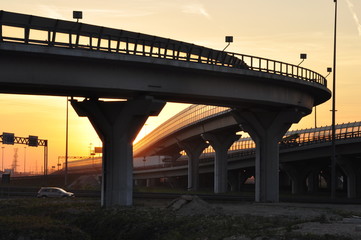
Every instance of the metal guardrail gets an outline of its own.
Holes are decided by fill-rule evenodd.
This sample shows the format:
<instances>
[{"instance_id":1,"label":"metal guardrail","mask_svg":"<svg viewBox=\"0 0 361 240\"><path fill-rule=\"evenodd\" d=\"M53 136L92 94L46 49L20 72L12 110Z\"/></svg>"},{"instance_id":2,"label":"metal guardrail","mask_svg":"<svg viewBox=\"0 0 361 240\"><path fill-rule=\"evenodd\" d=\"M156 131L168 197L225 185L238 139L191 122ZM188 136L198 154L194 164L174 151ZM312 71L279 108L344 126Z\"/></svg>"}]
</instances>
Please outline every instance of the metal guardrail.
<instances>
[{"instance_id":1,"label":"metal guardrail","mask_svg":"<svg viewBox=\"0 0 361 240\"><path fill-rule=\"evenodd\" d=\"M133 55L183 61L243 69L280 75L317 83L327 87L327 80L321 75L308 69L295 65L269 59L247 55L216 50L197 45L150 35L122 30L109 28L87 24L47 18L3 11L0 11L0 42L11 42L15 43L84 50Z\"/></svg>"},{"instance_id":2,"label":"metal guardrail","mask_svg":"<svg viewBox=\"0 0 361 240\"><path fill-rule=\"evenodd\" d=\"M201 121L205 121L207 119L218 116L230 111L230 109L225 107L220 107L204 105L192 105L177 114L162 124L143 138L139 142L135 143L133 149L135 151L149 144L154 143L157 139L161 139L166 137L174 133L192 125L195 125Z\"/></svg>"},{"instance_id":3,"label":"metal guardrail","mask_svg":"<svg viewBox=\"0 0 361 240\"><path fill-rule=\"evenodd\" d=\"M284 140L280 142L280 150L289 149L295 149L299 147L315 144L330 143L331 141L331 126L324 127L290 131L286 133ZM228 154L228 159L234 159L255 156L255 144L251 138L241 138L230 147ZM336 142L338 145L341 141L355 139L361 141L361 122L349 123L336 125ZM95 169L101 167L101 158L90 158L77 161L71 161L69 164L69 171L72 171L72 167L76 171L82 171L82 169ZM133 169L139 171L144 170L148 170L160 168L164 168L184 166L188 164L188 160L186 158L182 158L174 162L167 162L160 164L145 166L138 166ZM200 163L205 163L213 161L213 156L214 150L210 147L203 152L200 158Z\"/></svg>"},{"instance_id":4,"label":"metal guardrail","mask_svg":"<svg viewBox=\"0 0 361 240\"><path fill-rule=\"evenodd\" d=\"M325 143L332 141L332 129L330 125L325 127L313 128L308 129L288 131L282 141L279 142L280 149L284 149L303 146L307 145ZM336 141L346 140L351 139L361 138L361 122L354 122L352 123L339 124L335 126L336 130ZM251 155L255 153L255 145L254 141L250 138L241 138L232 145L229 150L229 155L232 155L235 151L239 155L246 156ZM213 149L208 148L205 153L213 152Z\"/></svg>"},{"instance_id":5,"label":"metal guardrail","mask_svg":"<svg viewBox=\"0 0 361 240\"><path fill-rule=\"evenodd\" d=\"M312 128L308 129L291 131L287 132L286 136L298 135L299 136L292 139L288 139L280 143L286 146L302 146L317 143L323 143L332 141L332 126L324 126L326 127ZM335 127L336 132L335 133L335 140L344 140L357 138L361 138L361 122L350 122L352 123L337 124Z\"/></svg>"}]
</instances>

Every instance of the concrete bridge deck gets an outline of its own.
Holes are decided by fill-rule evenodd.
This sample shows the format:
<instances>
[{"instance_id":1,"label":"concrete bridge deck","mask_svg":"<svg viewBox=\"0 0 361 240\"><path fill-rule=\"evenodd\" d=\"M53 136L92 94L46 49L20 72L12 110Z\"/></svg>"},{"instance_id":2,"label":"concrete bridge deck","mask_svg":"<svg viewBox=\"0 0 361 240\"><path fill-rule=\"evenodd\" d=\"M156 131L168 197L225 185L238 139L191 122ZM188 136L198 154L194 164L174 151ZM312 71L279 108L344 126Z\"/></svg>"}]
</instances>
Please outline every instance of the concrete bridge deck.
<instances>
[{"instance_id":1,"label":"concrete bridge deck","mask_svg":"<svg viewBox=\"0 0 361 240\"><path fill-rule=\"evenodd\" d=\"M277 142L292 124L311 112L313 107L327 101L330 97L326 79L316 72L294 65L269 59L211 49L189 43L124 30L22 14L0 11L0 93L34 94L79 97L85 97L84 101L71 100L72 105L80 116L88 117L104 144L103 167L104 175L102 201L103 206L132 205L132 143L136 135L148 117L159 114L166 101L208 104L231 107L236 110L234 114L236 120L252 137L256 142L258 153L256 159L256 174L260 180L257 184L257 201L278 202L278 190L274 186L278 186L278 149ZM217 176L226 175L225 160L227 147L237 136L215 135L203 135L214 147L218 145L217 170ZM128 100L118 102L100 101L99 98L115 98ZM225 182L217 181L217 191L221 192L225 190Z\"/></svg>"}]
</instances>

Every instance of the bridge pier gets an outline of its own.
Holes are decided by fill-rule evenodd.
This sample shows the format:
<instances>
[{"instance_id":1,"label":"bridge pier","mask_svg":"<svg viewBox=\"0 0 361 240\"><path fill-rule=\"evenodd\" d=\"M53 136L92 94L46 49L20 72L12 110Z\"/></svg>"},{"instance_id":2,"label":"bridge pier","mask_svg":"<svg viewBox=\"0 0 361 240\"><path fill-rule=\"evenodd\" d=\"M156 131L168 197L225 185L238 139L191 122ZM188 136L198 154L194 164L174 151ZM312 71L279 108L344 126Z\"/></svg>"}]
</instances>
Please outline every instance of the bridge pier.
<instances>
[{"instance_id":1,"label":"bridge pier","mask_svg":"<svg viewBox=\"0 0 361 240\"><path fill-rule=\"evenodd\" d=\"M233 112L233 116L243 130L249 133L256 144L255 179L255 202L279 202L279 148L278 143L293 123L297 123L305 114L296 109L292 110L279 110L269 111L265 110L239 109L236 108Z\"/></svg>"},{"instance_id":2,"label":"bridge pier","mask_svg":"<svg viewBox=\"0 0 361 240\"><path fill-rule=\"evenodd\" d=\"M307 177L311 169L308 168L306 164L300 163L284 163L280 164L281 169L285 171L290 178L292 183L292 194L298 194L305 193L306 191L306 183Z\"/></svg>"},{"instance_id":3,"label":"bridge pier","mask_svg":"<svg viewBox=\"0 0 361 240\"><path fill-rule=\"evenodd\" d=\"M202 153L209 145L209 144L204 141L204 140L200 138L190 140L186 141L178 142L178 146L185 151L189 159L188 162L188 190L195 191L199 190L199 158Z\"/></svg>"},{"instance_id":4,"label":"bridge pier","mask_svg":"<svg viewBox=\"0 0 361 240\"><path fill-rule=\"evenodd\" d=\"M230 190L231 192L240 191L241 182L240 178L241 180L240 170L233 170L228 172L228 182L230 186Z\"/></svg>"},{"instance_id":5,"label":"bridge pier","mask_svg":"<svg viewBox=\"0 0 361 240\"><path fill-rule=\"evenodd\" d=\"M233 143L241 137L233 132L222 132L212 133L208 132L210 133L205 133L201 135L204 140L209 142L215 151L214 170L214 193L222 193L227 192L228 177L227 172L228 171L227 164L227 156L228 150Z\"/></svg>"},{"instance_id":6,"label":"bridge pier","mask_svg":"<svg viewBox=\"0 0 361 240\"><path fill-rule=\"evenodd\" d=\"M319 189L319 174L320 170L318 169L316 170L312 170L308 176L307 181L308 188L308 192L312 193L316 193Z\"/></svg>"},{"instance_id":7,"label":"bridge pier","mask_svg":"<svg viewBox=\"0 0 361 240\"><path fill-rule=\"evenodd\" d=\"M337 158L337 162L340 167L347 177L347 197L350 198L355 198L360 197L361 193L360 189L361 177L359 174L361 169L361 164L359 163L357 158L354 159L350 157L342 156L338 156Z\"/></svg>"},{"instance_id":8,"label":"bridge pier","mask_svg":"<svg viewBox=\"0 0 361 240\"><path fill-rule=\"evenodd\" d=\"M112 101L106 102L95 99L85 100L81 103L76 100L71 100L71 104L79 116L87 116L103 143L103 159L102 164L103 170L103 175L101 199L101 206L108 207L118 205L132 205L133 177L133 148L132 144L134 139L149 116L157 116L165 104L163 101L157 101L151 98L144 98L125 101Z\"/></svg>"}]
</instances>

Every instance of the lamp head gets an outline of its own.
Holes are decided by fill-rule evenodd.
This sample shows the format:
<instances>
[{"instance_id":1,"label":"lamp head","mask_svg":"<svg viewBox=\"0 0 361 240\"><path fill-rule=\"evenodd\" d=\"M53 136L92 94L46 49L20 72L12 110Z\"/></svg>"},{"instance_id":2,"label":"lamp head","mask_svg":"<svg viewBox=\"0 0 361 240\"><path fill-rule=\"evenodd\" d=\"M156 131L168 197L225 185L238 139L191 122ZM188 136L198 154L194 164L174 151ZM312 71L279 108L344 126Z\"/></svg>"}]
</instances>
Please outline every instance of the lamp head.
<instances>
[{"instance_id":1,"label":"lamp head","mask_svg":"<svg viewBox=\"0 0 361 240\"><path fill-rule=\"evenodd\" d=\"M80 19L82 19L83 15L82 11L73 11L73 19L76 19L78 21Z\"/></svg>"},{"instance_id":2,"label":"lamp head","mask_svg":"<svg viewBox=\"0 0 361 240\"><path fill-rule=\"evenodd\" d=\"M233 41L233 36L226 36L225 38L225 42L230 43L234 42Z\"/></svg>"}]
</instances>

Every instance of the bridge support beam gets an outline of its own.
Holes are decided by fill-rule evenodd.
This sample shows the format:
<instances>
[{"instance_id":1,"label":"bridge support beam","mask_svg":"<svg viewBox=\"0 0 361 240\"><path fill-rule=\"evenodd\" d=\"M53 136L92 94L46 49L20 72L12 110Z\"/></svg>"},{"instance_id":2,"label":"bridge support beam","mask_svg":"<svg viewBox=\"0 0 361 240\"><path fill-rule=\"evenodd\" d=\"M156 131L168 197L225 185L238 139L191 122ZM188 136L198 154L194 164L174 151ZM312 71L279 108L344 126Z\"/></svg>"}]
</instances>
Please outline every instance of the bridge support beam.
<instances>
[{"instance_id":1,"label":"bridge support beam","mask_svg":"<svg viewBox=\"0 0 361 240\"><path fill-rule=\"evenodd\" d=\"M255 181L255 192L256 190L255 199L256 202L279 202L279 148L278 143L293 123L298 122L303 117L304 113L294 110L277 110L273 111L261 110L244 110L240 108L233 111L233 115L244 131L248 132L256 144Z\"/></svg>"},{"instance_id":2,"label":"bridge support beam","mask_svg":"<svg viewBox=\"0 0 361 240\"><path fill-rule=\"evenodd\" d=\"M133 177L133 149L132 142L149 116L157 116L164 106L165 102L155 100L151 98L144 98L125 101L114 101L106 102L95 99L87 100L80 102L76 100L71 100L71 104L79 116L87 116L103 143L103 175L101 201L101 205L105 207L109 207L117 205L132 205Z\"/></svg>"},{"instance_id":3,"label":"bridge support beam","mask_svg":"<svg viewBox=\"0 0 361 240\"><path fill-rule=\"evenodd\" d=\"M228 177L227 172L228 171L227 164L227 156L228 150L233 143L241 137L232 132L218 132L216 133L206 133L202 134L202 138L206 141L212 146L215 151L214 174L214 193L222 193L227 192Z\"/></svg>"},{"instance_id":4,"label":"bridge support beam","mask_svg":"<svg viewBox=\"0 0 361 240\"><path fill-rule=\"evenodd\" d=\"M187 141L178 142L178 146L185 151L189 159L188 162L188 190L193 191L197 191L199 188L199 158L202 153L202 151L210 145L203 140L204 139L198 138Z\"/></svg>"}]
</instances>

